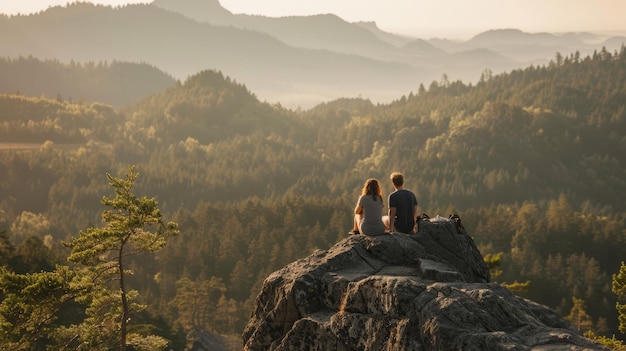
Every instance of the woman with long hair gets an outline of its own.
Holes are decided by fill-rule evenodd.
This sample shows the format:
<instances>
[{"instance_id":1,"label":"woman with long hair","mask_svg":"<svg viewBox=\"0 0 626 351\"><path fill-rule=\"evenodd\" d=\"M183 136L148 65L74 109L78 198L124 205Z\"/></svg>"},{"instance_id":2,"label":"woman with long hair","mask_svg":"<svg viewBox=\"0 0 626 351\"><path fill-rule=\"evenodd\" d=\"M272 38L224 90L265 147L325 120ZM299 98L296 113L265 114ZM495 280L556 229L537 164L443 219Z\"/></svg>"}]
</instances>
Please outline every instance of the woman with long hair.
<instances>
[{"instance_id":1,"label":"woman with long hair","mask_svg":"<svg viewBox=\"0 0 626 351\"><path fill-rule=\"evenodd\" d=\"M374 178L370 178L365 182L355 208L354 227L350 234L363 234L373 236L384 234L387 228L385 226L382 215L383 207L383 202L382 191L378 181Z\"/></svg>"}]
</instances>

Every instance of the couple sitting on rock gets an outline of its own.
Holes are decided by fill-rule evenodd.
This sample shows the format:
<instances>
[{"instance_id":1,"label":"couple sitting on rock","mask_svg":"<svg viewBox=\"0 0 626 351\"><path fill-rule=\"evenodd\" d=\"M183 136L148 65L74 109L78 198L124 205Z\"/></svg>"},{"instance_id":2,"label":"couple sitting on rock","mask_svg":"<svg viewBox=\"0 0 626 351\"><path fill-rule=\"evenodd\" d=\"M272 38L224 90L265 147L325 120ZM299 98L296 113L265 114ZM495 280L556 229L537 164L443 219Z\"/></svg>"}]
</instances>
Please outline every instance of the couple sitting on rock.
<instances>
[{"instance_id":1,"label":"couple sitting on rock","mask_svg":"<svg viewBox=\"0 0 626 351\"><path fill-rule=\"evenodd\" d=\"M388 203L389 208L387 217L382 215L383 207L383 202L382 191L379 182L373 178L368 179L363 186L362 191L355 208L354 227L349 234L362 234L373 236L394 232L405 233L413 233L417 232L416 224L417 210L417 201L414 193L403 188L404 179L402 174L398 172L393 172L390 177L392 183L395 191L390 194L388 199Z\"/></svg>"}]
</instances>

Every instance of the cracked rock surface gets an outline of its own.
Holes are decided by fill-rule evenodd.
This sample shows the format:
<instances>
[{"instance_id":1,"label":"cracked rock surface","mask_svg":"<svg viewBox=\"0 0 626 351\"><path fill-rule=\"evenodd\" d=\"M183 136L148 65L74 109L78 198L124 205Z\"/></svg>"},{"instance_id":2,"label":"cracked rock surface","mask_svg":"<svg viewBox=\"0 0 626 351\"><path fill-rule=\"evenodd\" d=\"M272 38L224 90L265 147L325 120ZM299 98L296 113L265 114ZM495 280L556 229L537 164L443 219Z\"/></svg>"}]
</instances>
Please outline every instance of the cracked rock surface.
<instances>
[{"instance_id":1,"label":"cracked rock surface","mask_svg":"<svg viewBox=\"0 0 626 351\"><path fill-rule=\"evenodd\" d=\"M498 284L490 282L489 272L474 242L464 229L458 230L453 221L439 217L439 220L422 222L418 234L391 234L374 237L355 235L341 241L328 250L320 250L273 273L265 281L243 335L244 351L275 350L365 350L516 350L610 350L581 336L563 319L547 307L516 296Z\"/></svg>"}]
</instances>

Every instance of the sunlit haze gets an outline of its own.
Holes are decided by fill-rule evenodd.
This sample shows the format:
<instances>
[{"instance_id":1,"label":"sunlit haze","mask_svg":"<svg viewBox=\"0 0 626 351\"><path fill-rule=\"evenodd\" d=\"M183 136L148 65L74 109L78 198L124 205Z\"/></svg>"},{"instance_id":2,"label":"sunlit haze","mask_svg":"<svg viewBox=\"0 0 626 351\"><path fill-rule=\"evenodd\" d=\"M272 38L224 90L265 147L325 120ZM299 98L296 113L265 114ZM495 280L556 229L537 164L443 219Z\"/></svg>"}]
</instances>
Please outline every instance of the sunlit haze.
<instances>
[{"instance_id":1,"label":"sunlit haze","mask_svg":"<svg viewBox=\"0 0 626 351\"><path fill-rule=\"evenodd\" d=\"M274 17L296 15L307 15L333 13L349 22L364 21L374 21L382 30L424 38L443 37L453 39L467 39L483 31L493 29L514 28L529 32L574 32L589 31L615 33L626 31L626 25L622 15L626 12L626 1L622 0L476 0L440 0L436 1L414 0L394 0L388 1L370 0L220 0L221 5L233 13L264 15ZM0 13L11 15L19 14L27 14L44 10L51 6L65 6L70 0L0 0ZM152 1L101 0L94 3L116 6L132 3L148 3Z\"/></svg>"}]
</instances>

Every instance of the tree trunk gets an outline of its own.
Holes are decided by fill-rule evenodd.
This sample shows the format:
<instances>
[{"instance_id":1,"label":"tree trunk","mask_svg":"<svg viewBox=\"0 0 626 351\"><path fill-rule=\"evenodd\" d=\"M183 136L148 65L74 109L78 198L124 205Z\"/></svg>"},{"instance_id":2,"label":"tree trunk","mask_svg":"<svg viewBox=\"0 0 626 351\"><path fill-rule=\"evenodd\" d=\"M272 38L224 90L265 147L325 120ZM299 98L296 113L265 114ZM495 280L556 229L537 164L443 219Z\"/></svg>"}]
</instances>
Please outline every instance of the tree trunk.
<instances>
[{"instance_id":1,"label":"tree trunk","mask_svg":"<svg viewBox=\"0 0 626 351\"><path fill-rule=\"evenodd\" d=\"M122 307L122 312L120 328L120 351L126 351L126 346L127 324L129 311L127 298L125 289L124 274L122 258L123 256L123 249L125 242L121 246L118 257L118 263L120 278L120 284Z\"/></svg>"}]
</instances>

